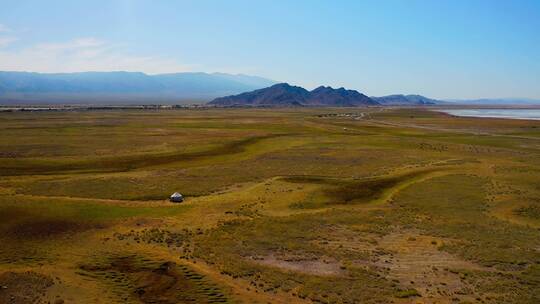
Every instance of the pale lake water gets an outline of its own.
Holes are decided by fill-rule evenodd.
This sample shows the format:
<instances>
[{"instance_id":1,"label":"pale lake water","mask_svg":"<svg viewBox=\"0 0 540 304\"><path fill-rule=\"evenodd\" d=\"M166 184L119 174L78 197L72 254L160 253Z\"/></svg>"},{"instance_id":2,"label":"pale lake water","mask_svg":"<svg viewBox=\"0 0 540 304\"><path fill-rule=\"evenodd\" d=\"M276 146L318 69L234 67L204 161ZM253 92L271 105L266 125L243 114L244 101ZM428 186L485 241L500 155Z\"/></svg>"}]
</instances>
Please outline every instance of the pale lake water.
<instances>
[{"instance_id":1,"label":"pale lake water","mask_svg":"<svg viewBox=\"0 0 540 304\"><path fill-rule=\"evenodd\" d=\"M440 112L444 112L454 116L471 117L498 118L515 119L525 119L540 120L540 109L448 109L446 110L439 110Z\"/></svg>"}]
</instances>

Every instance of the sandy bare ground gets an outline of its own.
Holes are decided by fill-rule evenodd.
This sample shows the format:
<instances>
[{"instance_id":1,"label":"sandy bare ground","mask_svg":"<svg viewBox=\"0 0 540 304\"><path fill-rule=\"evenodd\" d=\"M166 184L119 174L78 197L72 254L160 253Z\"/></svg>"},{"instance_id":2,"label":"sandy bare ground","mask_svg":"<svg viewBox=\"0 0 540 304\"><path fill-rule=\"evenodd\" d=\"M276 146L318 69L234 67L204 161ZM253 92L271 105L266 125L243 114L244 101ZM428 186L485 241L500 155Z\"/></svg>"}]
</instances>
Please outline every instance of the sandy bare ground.
<instances>
[{"instance_id":1,"label":"sandy bare ground","mask_svg":"<svg viewBox=\"0 0 540 304\"><path fill-rule=\"evenodd\" d=\"M297 258L279 258L274 255L269 255L264 257L252 257L252 260L259 264L278 268L283 270L315 275L322 276L337 276L343 274L343 270L340 268L340 264L336 260L326 259L304 260Z\"/></svg>"}]
</instances>

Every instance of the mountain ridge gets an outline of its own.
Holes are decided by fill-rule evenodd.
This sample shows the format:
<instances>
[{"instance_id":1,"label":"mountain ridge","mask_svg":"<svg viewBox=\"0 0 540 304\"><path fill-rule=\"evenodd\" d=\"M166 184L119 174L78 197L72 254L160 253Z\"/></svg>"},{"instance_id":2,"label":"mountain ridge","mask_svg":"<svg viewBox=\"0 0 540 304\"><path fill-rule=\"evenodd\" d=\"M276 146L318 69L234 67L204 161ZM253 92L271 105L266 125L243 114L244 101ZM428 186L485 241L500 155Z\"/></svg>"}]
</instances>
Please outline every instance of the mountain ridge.
<instances>
[{"instance_id":1,"label":"mountain ridge","mask_svg":"<svg viewBox=\"0 0 540 304\"><path fill-rule=\"evenodd\" d=\"M371 98L376 101L383 105L435 105L441 103L441 101L434 99L429 98L421 95L415 94L403 95L405 94L392 94L394 95L389 95L377 97L372 96Z\"/></svg>"},{"instance_id":2,"label":"mountain ridge","mask_svg":"<svg viewBox=\"0 0 540 304\"><path fill-rule=\"evenodd\" d=\"M0 103L28 101L56 103L66 100L73 102L90 102L101 101L114 102L120 100L148 101L153 100L163 102L175 102L192 99L197 100L210 100L216 97L243 92L268 86L277 82L262 77L239 74L188 72L161 74L151 75L140 72L127 72L123 71L105 72L48 73L0 71Z\"/></svg>"},{"instance_id":3,"label":"mountain ridge","mask_svg":"<svg viewBox=\"0 0 540 304\"><path fill-rule=\"evenodd\" d=\"M328 106L347 107L377 105L379 104L367 96L355 90L348 90L344 88L333 89L332 87L322 86L310 91L298 86L294 86L287 83L279 83L269 87L235 95L217 98L206 104L216 106Z\"/></svg>"}]
</instances>

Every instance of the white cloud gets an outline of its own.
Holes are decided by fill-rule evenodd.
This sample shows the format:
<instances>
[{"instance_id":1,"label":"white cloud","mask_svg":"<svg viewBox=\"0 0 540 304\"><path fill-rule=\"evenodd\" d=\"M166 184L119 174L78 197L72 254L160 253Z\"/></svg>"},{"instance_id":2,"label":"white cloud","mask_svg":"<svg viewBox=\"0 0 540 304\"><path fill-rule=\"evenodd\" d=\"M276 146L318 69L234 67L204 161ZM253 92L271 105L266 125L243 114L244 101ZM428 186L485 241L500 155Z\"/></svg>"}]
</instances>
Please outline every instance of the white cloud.
<instances>
[{"instance_id":1,"label":"white cloud","mask_svg":"<svg viewBox=\"0 0 540 304\"><path fill-rule=\"evenodd\" d=\"M10 29L6 26L2 24L0 24L0 35L3 35L1 36L0 37L0 48L8 46L8 45L17 40L17 38L8 36L4 36L11 32L11 29Z\"/></svg>"},{"instance_id":2,"label":"white cloud","mask_svg":"<svg viewBox=\"0 0 540 304\"><path fill-rule=\"evenodd\" d=\"M5 32L3 33L10 32L11 32L11 29L6 26L2 24L0 24L0 33Z\"/></svg>"},{"instance_id":3,"label":"white cloud","mask_svg":"<svg viewBox=\"0 0 540 304\"><path fill-rule=\"evenodd\" d=\"M0 37L0 48L8 46L8 45L17 40L17 38L11 37Z\"/></svg>"},{"instance_id":4,"label":"white cloud","mask_svg":"<svg viewBox=\"0 0 540 304\"><path fill-rule=\"evenodd\" d=\"M109 43L105 41L90 37L83 37L64 42L42 43L19 49L0 49L0 70L43 72L70 72L93 71L141 71L151 74L158 73L179 72L192 70L193 66L182 64L173 59L160 57L135 55L130 53L123 47ZM6 39L4 43L8 44L13 42ZM0 36L0 48L3 40Z\"/></svg>"}]
</instances>

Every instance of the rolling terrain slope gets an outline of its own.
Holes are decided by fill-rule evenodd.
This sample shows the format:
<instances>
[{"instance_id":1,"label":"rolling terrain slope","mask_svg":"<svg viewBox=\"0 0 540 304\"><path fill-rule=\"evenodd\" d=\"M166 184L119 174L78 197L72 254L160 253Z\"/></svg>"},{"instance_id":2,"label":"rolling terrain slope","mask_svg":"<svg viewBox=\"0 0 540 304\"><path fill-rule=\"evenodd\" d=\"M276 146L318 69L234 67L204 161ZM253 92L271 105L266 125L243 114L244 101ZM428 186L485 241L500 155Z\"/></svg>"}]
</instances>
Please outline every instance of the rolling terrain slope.
<instances>
[{"instance_id":1,"label":"rolling terrain slope","mask_svg":"<svg viewBox=\"0 0 540 304\"><path fill-rule=\"evenodd\" d=\"M0 113L0 299L0 303L464 303L540 303L540 121L462 118L420 109L354 108L316 108L252 109L128 110ZM178 205L168 201L168 196L178 190L187 199Z\"/></svg>"}]
</instances>

